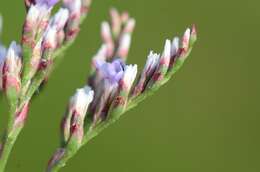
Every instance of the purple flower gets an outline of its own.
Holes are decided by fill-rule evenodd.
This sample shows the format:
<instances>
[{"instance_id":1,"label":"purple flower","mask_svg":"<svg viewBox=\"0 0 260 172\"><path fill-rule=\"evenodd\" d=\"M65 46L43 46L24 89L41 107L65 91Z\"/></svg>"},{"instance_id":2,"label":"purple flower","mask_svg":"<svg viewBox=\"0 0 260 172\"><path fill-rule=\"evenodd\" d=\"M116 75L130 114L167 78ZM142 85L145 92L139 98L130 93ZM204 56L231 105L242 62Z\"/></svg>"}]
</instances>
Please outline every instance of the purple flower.
<instances>
[{"instance_id":1,"label":"purple flower","mask_svg":"<svg viewBox=\"0 0 260 172\"><path fill-rule=\"evenodd\" d=\"M96 59L94 63L97 70L100 74L102 78L106 80L111 84L118 84L118 83L123 76L124 72L125 64L120 60L119 59L115 60L112 62L111 63L103 61L103 60Z\"/></svg>"},{"instance_id":2,"label":"purple flower","mask_svg":"<svg viewBox=\"0 0 260 172\"><path fill-rule=\"evenodd\" d=\"M57 3L58 3L59 0L35 0L36 2L36 4L42 4L47 5L50 9L52 7Z\"/></svg>"}]
</instances>

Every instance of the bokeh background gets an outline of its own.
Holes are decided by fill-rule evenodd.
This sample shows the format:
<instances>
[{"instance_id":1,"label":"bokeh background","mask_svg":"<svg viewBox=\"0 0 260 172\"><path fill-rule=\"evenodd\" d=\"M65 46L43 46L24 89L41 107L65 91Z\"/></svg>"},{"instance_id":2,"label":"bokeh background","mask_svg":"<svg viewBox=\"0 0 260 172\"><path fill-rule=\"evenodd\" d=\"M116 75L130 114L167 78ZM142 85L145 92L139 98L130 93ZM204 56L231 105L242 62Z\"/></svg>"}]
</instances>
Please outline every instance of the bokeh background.
<instances>
[{"instance_id":1,"label":"bokeh background","mask_svg":"<svg viewBox=\"0 0 260 172\"><path fill-rule=\"evenodd\" d=\"M160 172L260 172L260 141L259 137L260 123L259 97L260 93L259 67L260 59L259 55L260 1L256 0L241 1L229 0L208 1L204 0L187 0L183 1L171 0L107 0L103 1L94 0L90 15L82 26L80 34L75 44L67 51L66 56L60 65L54 72L47 86L39 97L33 101L27 125L18 140L13 151L7 167L7 172L38 172L43 171L50 156L59 144L59 123L69 98L74 93L75 89L84 85L88 72L90 59L100 45L99 29L101 21L108 19L108 9L113 6L121 10L128 10L137 21L137 27L134 37L129 59L129 63L137 63L142 68L149 50L162 51L164 39L183 34L184 29L194 23L198 26L198 41L188 61L169 83L158 91L155 96L148 99L126 115L118 122L106 130L79 152L61 172ZM25 14L22 0L0 0L0 11L5 20L4 25L3 42L8 45L12 39L20 41L21 28ZM5 123L6 115L5 102L1 100L0 115L1 132Z\"/></svg>"}]
</instances>

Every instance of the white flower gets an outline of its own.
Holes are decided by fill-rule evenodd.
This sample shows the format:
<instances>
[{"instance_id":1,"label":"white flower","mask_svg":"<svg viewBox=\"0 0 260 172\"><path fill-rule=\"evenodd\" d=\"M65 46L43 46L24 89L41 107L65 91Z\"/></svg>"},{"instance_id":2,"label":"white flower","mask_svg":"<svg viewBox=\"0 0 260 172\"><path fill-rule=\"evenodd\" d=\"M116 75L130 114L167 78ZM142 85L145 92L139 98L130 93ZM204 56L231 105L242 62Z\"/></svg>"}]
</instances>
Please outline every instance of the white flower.
<instances>
[{"instance_id":1,"label":"white flower","mask_svg":"<svg viewBox=\"0 0 260 172\"><path fill-rule=\"evenodd\" d=\"M126 57L128 54L131 43L131 35L128 33L127 33L123 35L120 40L119 45L118 51L117 55L121 58L126 58Z\"/></svg>"},{"instance_id":2,"label":"white flower","mask_svg":"<svg viewBox=\"0 0 260 172\"><path fill-rule=\"evenodd\" d=\"M50 13L50 9L48 9L48 7L44 5L36 4L37 5L32 5L29 10L27 14L27 16L26 20L29 25L29 27L35 27L43 21L43 20L47 19Z\"/></svg>"},{"instance_id":3,"label":"white flower","mask_svg":"<svg viewBox=\"0 0 260 172\"><path fill-rule=\"evenodd\" d=\"M186 51L187 51L189 47L189 44L191 31L188 27L188 30L187 28L183 36L182 43L182 48Z\"/></svg>"},{"instance_id":4,"label":"white flower","mask_svg":"<svg viewBox=\"0 0 260 172\"><path fill-rule=\"evenodd\" d=\"M51 27L47 28L47 29L44 35L43 40L44 48L48 48L52 49L56 48L57 44L57 32L56 28L52 27Z\"/></svg>"},{"instance_id":5,"label":"white flower","mask_svg":"<svg viewBox=\"0 0 260 172\"><path fill-rule=\"evenodd\" d=\"M81 4L82 6L81 0L63 0L64 7L68 9L70 11L71 15L80 14L81 8Z\"/></svg>"},{"instance_id":6,"label":"white flower","mask_svg":"<svg viewBox=\"0 0 260 172\"><path fill-rule=\"evenodd\" d=\"M150 54L148 55L146 63L144 68L143 75L146 75L142 77L149 76L150 76L157 67L159 63L160 55L160 54L153 53L153 51L150 51Z\"/></svg>"},{"instance_id":7,"label":"white flower","mask_svg":"<svg viewBox=\"0 0 260 172\"><path fill-rule=\"evenodd\" d=\"M85 86L84 88L77 89L77 90L74 96L71 98L70 102L70 106L71 110L75 110L77 114L82 116L84 120L89 104L93 101L94 96L94 92L89 86Z\"/></svg>"},{"instance_id":8,"label":"white flower","mask_svg":"<svg viewBox=\"0 0 260 172\"><path fill-rule=\"evenodd\" d=\"M127 65L125 68L124 74L123 77L123 84L125 85L123 85L127 90L125 91L130 91L131 88L135 80L137 73L137 65Z\"/></svg>"},{"instance_id":9,"label":"white flower","mask_svg":"<svg viewBox=\"0 0 260 172\"><path fill-rule=\"evenodd\" d=\"M55 15L51 20L50 24L51 26L56 28L58 31L63 29L69 17L69 13L68 9L64 8L61 8Z\"/></svg>"},{"instance_id":10,"label":"white flower","mask_svg":"<svg viewBox=\"0 0 260 172\"><path fill-rule=\"evenodd\" d=\"M171 56L173 57L178 53L179 47L179 38L177 37L175 37L172 42L171 51Z\"/></svg>"},{"instance_id":11,"label":"white flower","mask_svg":"<svg viewBox=\"0 0 260 172\"><path fill-rule=\"evenodd\" d=\"M19 77L19 73L20 73L22 67L21 58L21 46L14 41L10 44L10 45L7 52L6 56L6 60L5 60L8 72L10 74L14 75L15 77Z\"/></svg>"},{"instance_id":12,"label":"white flower","mask_svg":"<svg viewBox=\"0 0 260 172\"><path fill-rule=\"evenodd\" d=\"M170 62L171 56L171 48L172 44L171 46L171 41L167 39L165 43L164 50L161 57L160 61L160 65L162 65L168 67Z\"/></svg>"}]
</instances>

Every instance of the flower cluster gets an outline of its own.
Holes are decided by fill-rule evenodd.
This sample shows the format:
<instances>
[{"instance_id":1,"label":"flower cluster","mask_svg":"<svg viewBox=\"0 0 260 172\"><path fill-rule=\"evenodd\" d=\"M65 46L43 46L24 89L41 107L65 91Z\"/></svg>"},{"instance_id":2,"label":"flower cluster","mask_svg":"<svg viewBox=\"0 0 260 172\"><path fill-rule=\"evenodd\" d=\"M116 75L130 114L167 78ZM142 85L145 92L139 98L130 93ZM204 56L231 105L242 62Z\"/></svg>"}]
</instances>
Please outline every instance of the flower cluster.
<instances>
[{"instance_id":1,"label":"flower cluster","mask_svg":"<svg viewBox=\"0 0 260 172\"><path fill-rule=\"evenodd\" d=\"M0 88L6 96L10 107L10 113L6 132L1 145L0 154L0 171L3 171L4 168L11 149L17 137L24 126L32 96L37 92L40 86L48 77L55 66L57 58L60 58L64 52L73 42L77 36L80 29L80 24L87 15L91 4L91 0L63 0L62 4L52 16L54 6L58 4L60 0L24 0L26 8L26 14L24 24L22 30L22 35L20 43L12 41L9 47L5 47L0 41ZM2 30L2 19L0 16L0 37Z\"/></svg>"},{"instance_id":2,"label":"flower cluster","mask_svg":"<svg viewBox=\"0 0 260 172\"><path fill-rule=\"evenodd\" d=\"M127 64L126 62L131 42L131 38L135 25L135 20L129 17L128 13L119 14L117 10L111 9L111 22L102 22L101 27L101 35L103 43L97 53L92 59L92 69L85 87L77 90L76 94L71 99L67 111L62 121L62 134L63 138L61 146L51 159L48 165L49 171L61 168L66 161L77 152L79 148L95 136L105 128L117 120L125 112L144 99L147 95L152 93L157 89L168 81L171 77L182 65L189 54L196 39L196 33L195 26L186 30L182 38L175 37L172 41L167 39L165 43L163 51L161 55L151 51L148 56L146 63L143 69L137 78L137 65Z\"/></svg>"},{"instance_id":3,"label":"flower cluster","mask_svg":"<svg viewBox=\"0 0 260 172\"><path fill-rule=\"evenodd\" d=\"M101 25L101 32L102 44L98 51L92 58L90 74L84 87L76 90L76 92L71 98L61 124L62 143L60 147L49 161L47 171L53 172L58 170L63 167L66 163L81 147L107 127L116 121L127 111L153 93L170 79L175 72L181 67L191 51L194 43L197 37L195 26L186 30L182 38L175 37L171 40L167 39L164 44L164 48L161 54L155 53L152 50L148 55L144 68L138 73L137 64L127 64L127 59L136 22L134 18L131 18L127 12L120 14L114 7L110 12L111 22L104 21ZM59 9L52 15L54 6L60 2L59 0L24 0L27 13L22 30L23 30L20 44L14 41L7 48L0 42L0 88L5 94L10 106L10 113L6 132L4 135L3 141L0 145L0 172L3 172L9 155L13 145L17 137L24 126L32 96L37 92L41 84L46 80L53 69L57 60L62 54L74 41L79 32L81 23L88 13L91 0L63 0ZM0 16L0 37L2 30L2 19Z\"/></svg>"}]
</instances>

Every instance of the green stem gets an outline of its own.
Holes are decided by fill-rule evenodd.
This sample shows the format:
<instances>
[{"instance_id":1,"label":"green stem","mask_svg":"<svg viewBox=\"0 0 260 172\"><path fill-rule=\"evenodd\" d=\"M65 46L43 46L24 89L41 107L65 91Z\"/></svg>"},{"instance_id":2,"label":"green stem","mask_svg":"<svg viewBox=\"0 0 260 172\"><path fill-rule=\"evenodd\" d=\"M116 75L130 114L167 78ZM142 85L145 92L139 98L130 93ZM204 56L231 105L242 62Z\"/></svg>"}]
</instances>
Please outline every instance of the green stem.
<instances>
[{"instance_id":1,"label":"green stem","mask_svg":"<svg viewBox=\"0 0 260 172\"><path fill-rule=\"evenodd\" d=\"M11 107L10 113L7 130L6 129L6 133L3 139L2 147L0 155L0 172L4 172L8 159L13 147L16 140L22 128L23 127L18 127L14 128L14 121L16 113L16 106L12 106L14 107Z\"/></svg>"}]
</instances>

